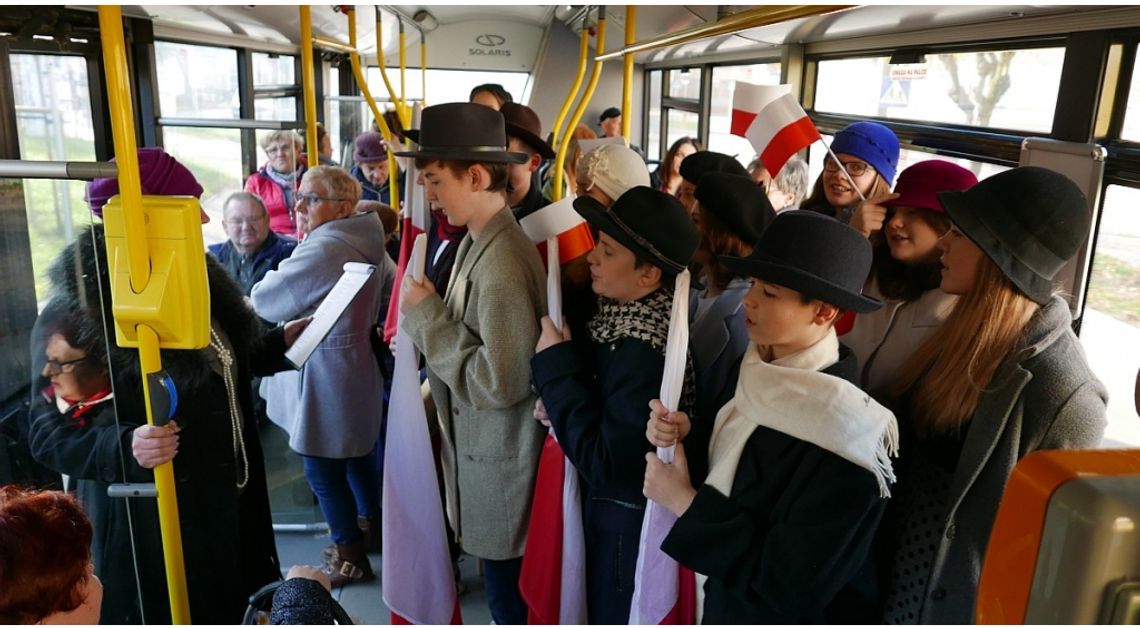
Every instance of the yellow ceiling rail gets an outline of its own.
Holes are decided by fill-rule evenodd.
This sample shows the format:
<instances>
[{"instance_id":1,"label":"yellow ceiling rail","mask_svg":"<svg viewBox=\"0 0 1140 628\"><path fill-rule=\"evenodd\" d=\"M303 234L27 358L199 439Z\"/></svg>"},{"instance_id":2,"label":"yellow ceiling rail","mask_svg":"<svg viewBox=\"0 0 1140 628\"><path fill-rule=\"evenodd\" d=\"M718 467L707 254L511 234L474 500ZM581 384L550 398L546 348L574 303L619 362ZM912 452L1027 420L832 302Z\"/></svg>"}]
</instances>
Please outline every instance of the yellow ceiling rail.
<instances>
[{"instance_id":1,"label":"yellow ceiling rail","mask_svg":"<svg viewBox=\"0 0 1140 628\"><path fill-rule=\"evenodd\" d=\"M606 23L605 6L598 6L598 11L595 60L590 79L585 91L567 126L567 129L574 129L578 124L596 89L600 76L603 64L600 58L604 51ZM563 197L564 161L570 142L564 140L559 147L555 163L554 178L551 192L552 200L557 201Z\"/></svg>"},{"instance_id":2,"label":"yellow ceiling rail","mask_svg":"<svg viewBox=\"0 0 1140 628\"><path fill-rule=\"evenodd\" d=\"M136 294L143 294L150 281L150 255L143 209L133 110L121 11L119 6L104 5L97 8L106 76L106 85L117 167L131 290ZM172 461L154 468L159 520L172 621L175 625L191 623L175 482ZM148 374L162 370L158 336L150 326L141 324L136 327L145 404L148 422L154 425L154 415Z\"/></svg>"},{"instance_id":3,"label":"yellow ceiling rail","mask_svg":"<svg viewBox=\"0 0 1140 628\"><path fill-rule=\"evenodd\" d=\"M399 50L400 88L400 100L397 110L403 128L407 129L410 125L410 111L406 103L406 45L405 32L402 19L398 18L399 28L398 34Z\"/></svg>"},{"instance_id":4,"label":"yellow ceiling rail","mask_svg":"<svg viewBox=\"0 0 1140 628\"><path fill-rule=\"evenodd\" d=\"M319 46L340 52L347 53L355 52L355 49L345 44L319 36L313 36L312 41Z\"/></svg>"},{"instance_id":5,"label":"yellow ceiling rail","mask_svg":"<svg viewBox=\"0 0 1140 628\"><path fill-rule=\"evenodd\" d=\"M362 69L359 55L356 51L357 41L355 8L348 6L343 9L348 19L348 27L351 51L349 54L351 66L359 88L373 114L380 132L390 147L394 145L392 133L372 96ZM400 210L399 196L398 169L395 155L393 150L388 150L390 197L391 205L398 213ZM382 60L380 66L383 70Z\"/></svg>"},{"instance_id":6,"label":"yellow ceiling rail","mask_svg":"<svg viewBox=\"0 0 1140 628\"><path fill-rule=\"evenodd\" d=\"M315 94L315 82L311 9L309 5L300 5L301 46L302 92L306 130L306 151L309 167L319 166L319 143L317 135L317 118Z\"/></svg>"},{"instance_id":7,"label":"yellow ceiling rail","mask_svg":"<svg viewBox=\"0 0 1140 628\"><path fill-rule=\"evenodd\" d=\"M624 53L623 58L622 121L621 126L621 132L627 143L631 143L632 98L634 57L634 53ZM624 43L627 48L633 44L636 38L636 21L637 7L633 5L626 5L625 39Z\"/></svg>"},{"instance_id":8,"label":"yellow ceiling rail","mask_svg":"<svg viewBox=\"0 0 1140 628\"><path fill-rule=\"evenodd\" d=\"M675 32L660 35L629 45L622 49L601 56L597 60L606 61L627 54L634 54L663 47L685 43L716 36L730 34L753 28L799 18L825 14L852 8L860 5L773 5L753 8L719 20L702 24Z\"/></svg>"},{"instance_id":9,"label":"yellow ceiling rail","mask_svg":"<svg viewBox=\"0 0 1140 628\"><path fill-rule=\"evenodd\" d=\"M579 64L574 82L554 122L552 130L552 138L551 145L557 150L560 138L563 134L562 126L585 77L589 44L589 28L582 28L580 38ZM567 129L566 135L570 135L571 131Z\"/></svg>"},{"instance_id":10,"label":"yellow ceiling rail","mask_svg":"<svg viewBox=\"0 0 1140 628\"><path fill-rule=\"evenodd\" d=\"M380 8L374 6L375 18L375 33L378 64L382 79L389 94L390 101L392 102L402 124L404 120L400 114L402 107L402 94L397 94L392 85L388 77L386 70L386 62L383 45L383 36L382 13Z\"/></svg>"}]
</instances>

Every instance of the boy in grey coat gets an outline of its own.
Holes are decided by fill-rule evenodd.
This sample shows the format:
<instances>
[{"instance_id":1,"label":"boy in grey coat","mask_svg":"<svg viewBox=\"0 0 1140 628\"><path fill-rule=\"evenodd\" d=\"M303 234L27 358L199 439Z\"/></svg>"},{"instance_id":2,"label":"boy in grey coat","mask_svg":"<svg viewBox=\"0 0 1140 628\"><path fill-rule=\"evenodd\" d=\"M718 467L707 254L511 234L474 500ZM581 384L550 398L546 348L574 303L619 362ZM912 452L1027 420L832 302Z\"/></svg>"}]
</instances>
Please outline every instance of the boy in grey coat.
<instances>
[{"instance_id":1,"label":"boy in grey coat","mask_svg":"<svg viewBox=\"0 0 1140 628\"><path fill-rule=\"evenodd\" d=\"M513 218L504 196L508 163L521 163L526 154L507 152L504 118L496 110L467 103L454 103L425 108L421 132L408 134L422 148L402 155L415 157L426 187L428 200L444 212L450 224L469 228L460 244L448 292L441 297L427 278L421 283L406 275L401 290L403 325L415 345L423 352L444 440L443 455L449 517L464 550L484 560L485 586L492 617L497 624L524 624L527 618L518 584L538 460L544 434L532 417L535 398L530 388L530 362L540 330L538 320L545 312L545 274L534 246Z\"/></svg>"}]
</instances>

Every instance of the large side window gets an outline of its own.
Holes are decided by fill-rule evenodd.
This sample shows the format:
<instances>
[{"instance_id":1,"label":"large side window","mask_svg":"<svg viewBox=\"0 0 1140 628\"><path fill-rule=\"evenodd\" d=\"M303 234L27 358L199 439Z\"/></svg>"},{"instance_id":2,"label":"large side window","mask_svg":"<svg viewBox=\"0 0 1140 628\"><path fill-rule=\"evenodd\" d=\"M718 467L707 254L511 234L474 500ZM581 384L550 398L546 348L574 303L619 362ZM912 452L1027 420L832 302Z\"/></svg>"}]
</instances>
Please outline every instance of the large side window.
<instances>
[{"instance_id":1,"label":"large side window","mask_svg":"<svg viewBox=\"0 0 1140 628\"><path fill-rule=\"evenodd\" d=\"M737 81L755 84L775 85L780 83L780 63L767 63L749 65L719 66L712 68L712 93L710 105L709 135L707 149L735 156L746 167L756 152L747 139L730 134L733 97Z\"/></svg>"},{"instance_id":2,"label":"large side window","mask_svg":"<svg viewBox=\"0 0 1140 628\"><path fill-rule=\"evenodd\" d=\"M1047 133L1052 129L1065 51L1064 47L1052 47L958 53L926 54L924 62L913 64L891 64L886 56L823 60L819 62L815 110L830 113L943 123Z\"/></svg>"},{"instance_id":3,"label":"large side window","mask_svg":"<svg viewBox=\"0 0 1140 628\"><path fill-rule=\"evenodd\" d=\"M11 61L21 159L40 161L95 161L95 153L92 112L88 88L87 64L83 57L39 54L12 54ZM83 182L39 179L30 179L23 182L37 300L44 303L49 296L48 268L55 257L83 226L91 223L91 215L84 200Z\"/></svg>"}]
</instances>

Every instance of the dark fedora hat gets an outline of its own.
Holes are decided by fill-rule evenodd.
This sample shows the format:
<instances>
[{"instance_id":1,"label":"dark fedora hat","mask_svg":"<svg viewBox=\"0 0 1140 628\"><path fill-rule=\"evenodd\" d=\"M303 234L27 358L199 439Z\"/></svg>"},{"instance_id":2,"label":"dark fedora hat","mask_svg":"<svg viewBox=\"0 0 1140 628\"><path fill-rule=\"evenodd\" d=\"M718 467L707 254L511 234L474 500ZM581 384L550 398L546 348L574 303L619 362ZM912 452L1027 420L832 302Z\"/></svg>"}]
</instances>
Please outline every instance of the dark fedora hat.
<instances>
[{"instance_id":1,"label":"dark fedora hat","mask_svg":"<svg viewBox=\"0 0 1140 628\"><path fill-rule=\"evenodd\" d=\"M695 185L699 183L701 177L708 172L722 172L744 176L749 176L747 171L734 157L721 153L707 150L693 153L684 159L681 163L679 171L683 179Z\"/></svg>"},{"instance_id":2,"label":"dark fedora hat","mask_svg":"<svg viewBox=\"0 0 1140 628\"><path fill-rule=\"evenodd\" d=\"M621 109L614 107L609 107L602 112L599 117L598 123L599 125L607 120L611 118L620 117L622 114Z\"/></svg>"},{"instance_id":3,"label":"dark fedora hat","mask_svg":"<svg viewBox=\"0 0 1140 628\"><path fill-rule=\"evenodd\" d=\"M680 202L671 195L646 186L635 186L621 195L609 209L589 196L577 197L573 203L575 209L592 225L611 236L641 259L670 272L679 273L686 269L698 245L699 234Z\"/></svg>"},{"instance_id":4,"label":"dark fedora hat","mask_svg":"<svg viewBox=\"0 0 1140 628\"><path fill-rule=\"evenodd\" d=\"M729 268L741 274L755 277L799 292L813 299L818 299L843 309L863 313L875 311L883 305L880 301L862 295L862 289L872 264L872 248L868 240L858 232L831 217L809 210L794 210L779 214L762 234L752 254L747 257L719 256L720 260Z\"/></svg>"},{"instance_id":5,"label":"dark fedora hat","mask_svg":"<svg viewBox=\"0 0 1140 628\"><path fill-rule=\"evenodd\" d=\"M952 222L990 258L1010 281L1034 301L1043 305L1050 300L1053 290L1052 280L1067 261L1075 255L1088 234L1091 224L1091 215L1086 198L1077 185L1066 176L1045 168L1026 166L1009 170L990 177L962 192L941 192L938 197Z\"/></svg>"},{"instance_id":6,"label":"dark fedora hat","mask_svg":"<svg viewBox=\"0 0 1140 628\"><path fill-rule=\"evenodd\" d=\"M421 129L406 131L404 135L419 145L418 150L394 153L399 156L419 158L484 162L526 163L528 157L525 153L509 152L506 144L505 119L501 113L488 107L471 103L446 103L425 108L422 112Z\"/></svg>"},{"instance_id":7,"label":"dark fedora hat","mask_svg":"<svg viewBox=\"0 0 1140 628\"><path fill-rule=\"evenodd\" d=\"M537 113L527 106L513 102L503 103L500 112L505 120L507 135L517 137L532 148L544 159L552 159L556 156L549 144L541 138L541 121Z\"/></svg>"},{"instance_id":8,"label":"dark fedora hat","mask_svg":"<svg viewBox=\"0 0 1140 628\"><path fill-rule=\"evenodd\" d=\"M701 177L695 191L695 196L702 206L747 244L755 245L766 227L775 218L776 213L763 189L751 177L721 172L709 172Z\"/></svg>"}]
</instances>

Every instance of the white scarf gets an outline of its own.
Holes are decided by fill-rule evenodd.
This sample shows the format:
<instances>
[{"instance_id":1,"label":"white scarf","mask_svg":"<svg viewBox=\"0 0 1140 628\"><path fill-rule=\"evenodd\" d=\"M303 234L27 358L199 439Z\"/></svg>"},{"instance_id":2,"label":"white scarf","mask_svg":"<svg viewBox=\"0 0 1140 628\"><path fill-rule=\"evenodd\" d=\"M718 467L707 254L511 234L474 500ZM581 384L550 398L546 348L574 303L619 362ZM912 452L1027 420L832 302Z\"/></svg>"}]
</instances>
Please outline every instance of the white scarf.
<instances>
[{"instance_id":1,"label":"white scarf","mask_svg":"<svg viewBox=\"0 0 1140 628\"><path fill-rule=\"evenodd\" d=\"M898 427L894 415L857 387L845 380L818 371L838 362L839 343L834 328L822 340L798 353L768 362L762 360L758 346L751 343L743 359L734 398L718 412L710 443L710 470L706 483L726 496L730 495L743 447L756 427L764 426L825 449L873 473L878 481L881 497L889 497L889 484L896 481L889 457L898 457Z\"/></svg>"}]
</instances>

